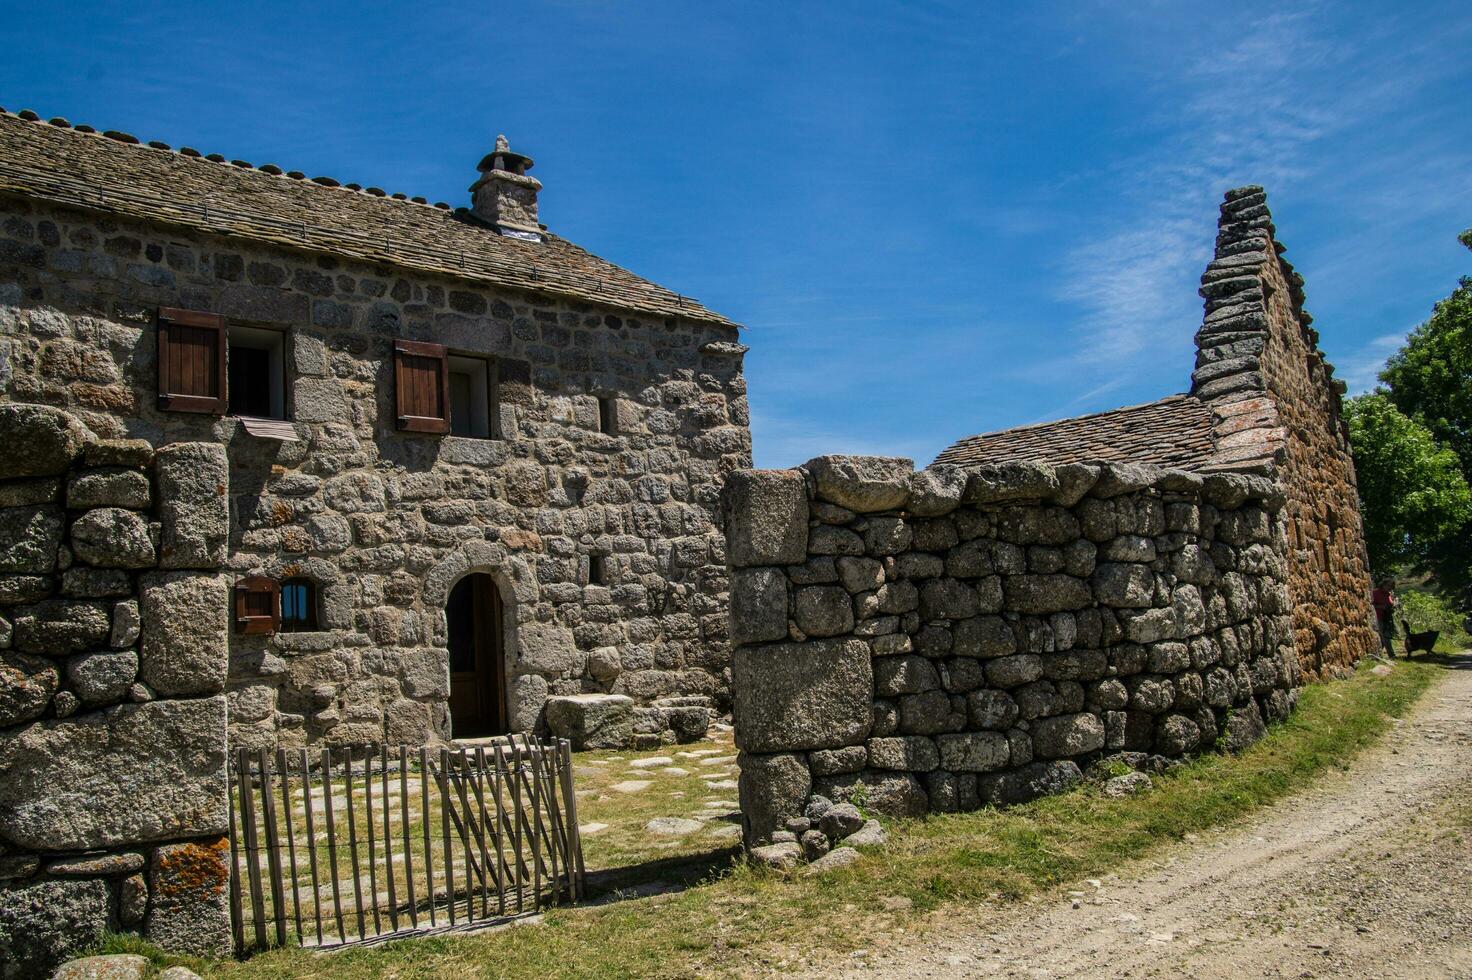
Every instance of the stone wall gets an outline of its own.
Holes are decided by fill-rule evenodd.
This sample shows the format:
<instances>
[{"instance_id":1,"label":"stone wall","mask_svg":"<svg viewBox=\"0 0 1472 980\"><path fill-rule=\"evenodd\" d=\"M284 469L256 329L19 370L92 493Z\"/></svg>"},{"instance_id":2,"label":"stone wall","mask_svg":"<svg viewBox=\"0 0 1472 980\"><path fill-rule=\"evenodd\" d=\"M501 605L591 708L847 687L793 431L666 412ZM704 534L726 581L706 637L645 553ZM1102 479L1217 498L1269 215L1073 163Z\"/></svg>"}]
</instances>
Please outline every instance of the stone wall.
<instances>
[{"instance_id":1,"label":"stone wall","mask_svg":"<svg viewBox=\"0 0 1472 980\"><path fill-rule=\"evenodd\" d=\"M104 930L137 932L170 949L211 955L229 951L226 738L229 585L219 570L225 559L227 514L225 453L219 445L179 443L157 451L140 440L95 440L74 416L49 407L0 405L0 443L7 451L0 483L0 978L45 976L60 958L96 940Z\"/></svg>"},{"instance_id":2,"label":"stone wall","mask_svg":"<svg viewBox=\"0 0 1472 980\"><path fill-rule=\"evenodd\" d=\"M725 501L731 575L734 715L747 843L761 844L803 810L810 794L854 801L880 812L914 814L1017 802L1073 784L1090 763L1111 752L1138 766L1155 756L1179 757L1211 746L1241 747L1293 710L1300 674L1290 622L1283 495L1272 481L1252 475L1201 475L1129 464L991 464L969 469L937 467L915 472L909 459L822 456L793 471L741 471L728 478Z\"/></svg>"},{"instance_id":3,"label":"stone wall","mask_svg":"<svg viewBox=\"0 0 1472 980\"><path fill-rule=\"evenodd\" d=\"M1221 208L1215 256L1202 278L1201 292L1206 301L1206 319L1197 335L1198 355L1192 392L1214 407L1220 444L1240 440L1248 450L1259 432L1273 442L1274 475L1287 497L1288 583L1293 602L1294 631L1303 669L1314 678L1343 672L1377 647L1369 596L1371 585L1354 469L1340 403L1345 387L1320 351L1310 315L1303 308L1303 279L1283 257L1262 187L1250 186L1229 192Z\"/></svg>"},{"instance_id":4,"label":"stone wall","mask_svg":"<svg viewBox=\"0 0 1472 980\"><path fill-rule=\"evenodd\" d=\"M649 316L326 256L0 197L0 400L63 406L98 437L211 443L229 450L229 573L311 577L321 590L321 631L265 637L231 635L229 698L233 742L241 747L431 741L449 734L444 603L455 581L472 570L494 574L505 602L512 720L519 730L538 726L548 696L608 693L632 698L634 736L656 740L676 737L664 697L705 697L724 709L729 697L725 555L715 514L722 475L751 463L741 345L732 326ZM221 313L234 323L286 330L287 401L297 441L254 438L235 419L162 412L156 408L155 313L163 305ZM392 404L391 346L395 338L432 341L513 364L500 393L500 440L397 432ZM599 431L599 395L615 399L616 435ZM590 583L590 557L605 556L606 583Z\"/></svg>"}]
</instances>

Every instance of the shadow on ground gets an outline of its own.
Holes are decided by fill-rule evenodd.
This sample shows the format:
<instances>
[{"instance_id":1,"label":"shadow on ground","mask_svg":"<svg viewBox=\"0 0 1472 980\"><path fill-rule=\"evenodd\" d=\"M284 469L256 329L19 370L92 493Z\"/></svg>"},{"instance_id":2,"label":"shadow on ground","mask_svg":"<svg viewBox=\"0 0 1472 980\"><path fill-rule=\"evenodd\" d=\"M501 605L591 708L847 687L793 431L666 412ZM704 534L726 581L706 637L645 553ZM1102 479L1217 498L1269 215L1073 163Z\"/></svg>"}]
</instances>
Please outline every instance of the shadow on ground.
<instances>
[{"instance_id":1,"label":"shadow on ground","mask_svg":"<svg viewBox=\"0 0 1472 980\"><path fill-rule=\"evenodd\" d=\"M623 900L677 892L723 877L730 872L741 854L740 845L735 845L699 854L671 857L589 872L586 879L588 904L598 905Z\"/></svg>"}]
</instances>

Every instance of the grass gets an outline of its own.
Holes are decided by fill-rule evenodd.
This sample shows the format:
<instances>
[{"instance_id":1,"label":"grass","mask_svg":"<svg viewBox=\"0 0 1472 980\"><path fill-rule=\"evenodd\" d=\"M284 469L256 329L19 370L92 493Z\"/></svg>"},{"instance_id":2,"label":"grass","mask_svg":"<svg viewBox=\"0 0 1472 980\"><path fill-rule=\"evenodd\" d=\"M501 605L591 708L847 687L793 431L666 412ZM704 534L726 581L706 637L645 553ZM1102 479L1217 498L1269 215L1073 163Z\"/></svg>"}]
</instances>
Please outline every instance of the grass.
<instances>
[{"instance_id":1,"label":"grass","mask_svg":"<svg viewBox=\"0 0 1472 980\"><path fill-rule=\"evenodd\" d=\"M945 907L1013 901L1112 870L1162 844L1232 823L1348 762L1407 710L1440 672L1431 662L1397 662L1385 677L1363 667L1351 679L1305 687L1297 713L1240 756L1207 755L1156 780L1153 791L1115 801L1089 786L1015 808L890 822L891 844L820 880L766 873L729 859L730 850L697 836L663 843L638 831L647 817L695 809L693 776L650 776L656 786L618 799L609 786L631 776L615 755L578 757L583 822L608 820L609 831L588 838L589 861L607 867L654 860L654 874L706 865L706 878L678 893L550 912L541 924L476 935L442 936L332 953L331 957L285 948L237 962L209 963L202 973L231 980L282 980L330 973L335 977L604 977L733 975L764 966L800 968L815 949L830 955L869 946Z\"/></svg>"},{"instance_id":2,"label":"grass","mask_svg":"<svg viewBox=\"0 0 1472 980\"><path fill-rule=\"evenodd\" d=\"M306 942L315 939L314 926L319 920L328 943L340 936L357 937L355 898L361 893L366 916L370 936L381 916L383 931L390 929L389 905L405 903L409 867L413 868L421 925L428 926L429 871L433 871L439 925L448 922L444 899L448 888L441 792L412 760L401 781L397 770L385 781L376 768L370 780L355 775L351 794L338 766L329 782L336 842L329 845L327 787L315 771L309 793L295 768L288 784L278 776L270 797L277 824L293 840L296 875L292 884L293 853L283 846L277 850L286 879L284 909L288 922L295 918L298 897ZM728 732L709 742L642 753L590 752L574 757L574 772L585 859L595 886L616 878L618 887L631 889L718 850L728 866L740 837L735 798L735 749ZM468 874L460 837L451 824L449 853L462 920ZM659 837L643 829L651 818L673 816L697 818L700 831ZM498 794L487 781L484 791L488 813L494 815L496 794L509 806L512 795L506 780ZM255 824L267 825L259 793L251 796ZM261 920L272 922L274 907L267 887L262 901ZM247 923L256 919L250 888L242 888ZM494 886L485 900L471 899L494 912L499 901ZM521 851L528 868L534 864L529 832ZM348 845L349 828L355 824L360 839L356 855ZM340 903L345 915L342 930L335 925L334 908ZM255 857L264 877L269 866L264 850ZM508 833L504 852L507 865L515 865ZM247 825L234 797L237 826ZM312 858L319 873L314 902ZM385 839L393 841L393 861L386 856ZM307 807L313 812L312 834L308 834ZM525 788L522 801L530 808L531 796ZM508 894L507 908L521 909ZM467 792L473 812L478 798ZM531 911L531 889L524 896ZM413 864L404 861L406 845ZM628 765L637 758L643 769Z\"/></svg>"}]
</instances>

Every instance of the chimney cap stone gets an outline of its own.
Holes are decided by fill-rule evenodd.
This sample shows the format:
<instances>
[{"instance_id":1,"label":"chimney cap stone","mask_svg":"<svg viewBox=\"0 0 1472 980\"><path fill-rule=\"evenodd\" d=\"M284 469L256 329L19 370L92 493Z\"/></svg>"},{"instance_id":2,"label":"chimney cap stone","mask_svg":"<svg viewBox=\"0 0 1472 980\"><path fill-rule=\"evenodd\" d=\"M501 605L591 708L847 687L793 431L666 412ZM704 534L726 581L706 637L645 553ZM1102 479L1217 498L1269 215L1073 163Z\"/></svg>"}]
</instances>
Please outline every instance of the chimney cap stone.
<instances>
[{"instance_id":1,"label":"chimney cap stone","mask_svg":"<svg viewBox=\"0 0 1472 980\"><path fill-rule=\"evenodd\" d=\"M522 175L534 166L534 161L530 157L511 151L506 135L497 135L493 151L484 157L477 167L480 172L501 171Z\"/></svg>"}]
</instances>

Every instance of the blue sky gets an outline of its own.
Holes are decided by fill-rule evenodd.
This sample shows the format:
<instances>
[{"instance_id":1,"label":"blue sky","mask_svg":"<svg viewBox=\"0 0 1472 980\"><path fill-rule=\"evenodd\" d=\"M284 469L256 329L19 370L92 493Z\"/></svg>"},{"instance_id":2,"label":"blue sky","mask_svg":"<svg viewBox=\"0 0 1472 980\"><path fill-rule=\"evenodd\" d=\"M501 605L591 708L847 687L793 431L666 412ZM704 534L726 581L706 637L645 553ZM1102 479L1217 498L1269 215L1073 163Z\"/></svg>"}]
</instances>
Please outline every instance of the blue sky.
<instances>
[{"instance_id":1,"label":"blue sky","mask_svg":"<svg viewBox=\"0 0 1472 980\"><path fill-rule=\"evenodd\" d=\"M1472 265L1454 236L1472 222L1472 8L1463 3L734 3L286 4L4 3L0 103L226 155L459 203L498 131L536 158L544 219L554 231L744 323L756 463L791 466L823 452L890 453L928 461L955 437L1148 400L1186 387L1201 309L1196 284L1210 253L1220 192L1244 182L1265 183L1287 253L1307 279L1308 304L1330 357L1356 391L1371 385L1382 359Z\"/></svg>"}]
</instances>

